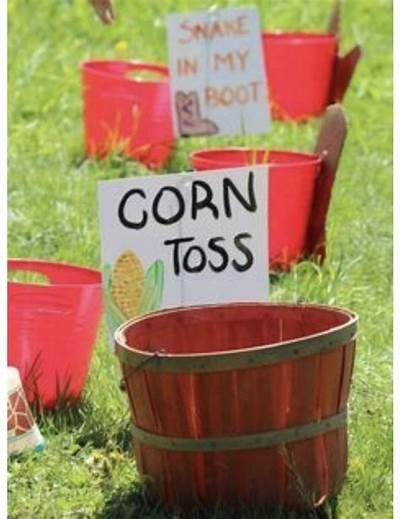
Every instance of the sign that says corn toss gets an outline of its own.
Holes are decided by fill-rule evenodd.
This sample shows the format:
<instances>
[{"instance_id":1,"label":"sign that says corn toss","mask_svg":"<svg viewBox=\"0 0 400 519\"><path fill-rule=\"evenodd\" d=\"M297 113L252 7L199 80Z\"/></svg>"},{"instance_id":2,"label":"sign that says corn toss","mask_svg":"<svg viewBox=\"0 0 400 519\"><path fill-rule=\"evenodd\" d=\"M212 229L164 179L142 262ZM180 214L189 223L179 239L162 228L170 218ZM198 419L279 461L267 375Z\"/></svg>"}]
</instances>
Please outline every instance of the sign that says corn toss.
<instances>
[{"instance_id":1,"label":"sign that says corn toss","mask_svg":"<svg viewBox=\"0 0 400 519\"><path fill-rule=\"evenodd\" d=\"M251 166L230 170L153 176L100 182L98 190L104 296L107 321L111 333L123 322L138 315L164 308L199 304L265 300L268 292L267 238L266 223L266 166Z\"/></svg>"},{"instance_id":2,"label":"sign that says corn toss","mask_svg":"<svg viewBox=\"0 0 400 519\"><path fill-rule=\"evenodd\" d=\"M167 19L171 98L175 135L182 137L219 134L224 135L266 133L270 126L270 120L260 27L257 8L228 8L209 12L199 12L169 15Z\"/></svg>"}]
</instances>

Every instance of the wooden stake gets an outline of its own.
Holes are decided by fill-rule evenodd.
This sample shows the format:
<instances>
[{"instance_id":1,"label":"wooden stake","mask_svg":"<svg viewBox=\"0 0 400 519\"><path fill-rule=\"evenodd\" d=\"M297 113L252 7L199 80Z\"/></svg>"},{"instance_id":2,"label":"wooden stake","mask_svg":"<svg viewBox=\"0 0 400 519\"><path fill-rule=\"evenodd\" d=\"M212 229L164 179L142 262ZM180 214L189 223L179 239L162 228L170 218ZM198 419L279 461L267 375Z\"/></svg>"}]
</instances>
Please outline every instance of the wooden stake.
<instances>
[{"instance_id":1,"label":"wooden stake","mask_svg":"<svg viewBox=\"0 0 400 519\"><path fill-rule=\"evenodd\" d=\"M339 0L334 0L331 10L328 22L327 28L327 32L332 33L339 35L340 28L341 10L341 1Z\"/></svg>"},{"instance_id":2,"label":"wooden stake","mask_svg":"<svg viewBox=\"0 0 400 519\"><path fill-rule=\"evenodd\" d=\"M322 157L321 171L317 178L314 193L313 203L308 228L306 244L306 257L312 258L320 263L324 261L326 254L326 222L331 196L332 189L341 154L347 133L347 122L342 108L340 104L336 104L328 107L320 129L314 152Z\"/></svg>"}]
</instances>

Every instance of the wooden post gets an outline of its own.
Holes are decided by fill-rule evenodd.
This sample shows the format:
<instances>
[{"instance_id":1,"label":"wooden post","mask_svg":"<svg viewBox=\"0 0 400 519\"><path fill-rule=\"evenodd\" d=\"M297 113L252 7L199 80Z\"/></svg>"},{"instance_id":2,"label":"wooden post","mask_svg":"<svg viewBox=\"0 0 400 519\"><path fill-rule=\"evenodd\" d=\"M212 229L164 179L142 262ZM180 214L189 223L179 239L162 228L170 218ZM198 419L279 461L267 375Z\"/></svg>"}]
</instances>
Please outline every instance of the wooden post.
<instances>
[{"instance_id":1,"label":"wooden post","mask_svg":"<svg viewBox=\"0 0 400 519\"><path fill-rule=\"evenodd\" d=\"M306 240L305 257L314 259L322 264L326 255L326 222L331 196L332 189L334 182L340 158L347 132L347 122L342 108L339 103L328 107L319 132L314 152L322 157L322 161L321 170L317 178L314 193L313 203L310 215Z\"/></svg>"}]
</instances>

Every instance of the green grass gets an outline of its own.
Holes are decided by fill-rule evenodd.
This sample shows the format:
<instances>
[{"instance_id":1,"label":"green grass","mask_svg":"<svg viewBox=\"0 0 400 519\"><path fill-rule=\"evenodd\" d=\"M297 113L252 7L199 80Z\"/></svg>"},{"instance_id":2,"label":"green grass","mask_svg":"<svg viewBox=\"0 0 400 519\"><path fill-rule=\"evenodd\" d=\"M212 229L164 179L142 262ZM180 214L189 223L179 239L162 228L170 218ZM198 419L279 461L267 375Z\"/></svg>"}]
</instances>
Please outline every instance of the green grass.
<instances>
[{"instance_id":1,"label":"green grass","mask_svg":"<svg viewBox=\"0 0 400 519\"><path fill-rule=\"evenodd\" d=\"M309 263L299 264L290 274L280 275L272 287L272 300L302 300L348 306L360 315L360 328L350 406L349 438L350 454L347 480L337 503L340 518L388 518L392 516L392 355L392 38L392 9L390 0L346 0L342 24L344 51L357 40L363 47L365 53L345 102L349 120L349 133L336 182L329 217L328 261L321 270ZM104 163L83 160L79 62L90 57L116 57L115 45L122 40L129 44L125 57L166 62L164 14L170 12L208 7L198 0L154 1L117 0L118 23L111 27L100 26L85 0L9 0L9 256L46 258L95 266L100 265L95 186L100 179L123 177L144 173L144 167L115 157ZM9 515L16 518L105 517L168 517L157 505L147 500L136 471L130 444L128 405L118 387L118 370L107 344L104 324L99 335L82 404L77 408L40 419L40 426L49 446L43 454L28 454L9 461ZM324 28L330 0L275 0L252 2L233 0L218 2L218 6L259 3L263 26L273 29ZM254 138L254 144L303 150L312 149L320 121L301 126L276 124L270 136ZM191 150L220 142L243 144L241 137L180 141L167 171L179 171L189 168L188 155ZM239 512L241 517L267 517L266 513L250 510ZM217 511L207 517L226 517L230 513Z\"/></svg>"}]
</instances>

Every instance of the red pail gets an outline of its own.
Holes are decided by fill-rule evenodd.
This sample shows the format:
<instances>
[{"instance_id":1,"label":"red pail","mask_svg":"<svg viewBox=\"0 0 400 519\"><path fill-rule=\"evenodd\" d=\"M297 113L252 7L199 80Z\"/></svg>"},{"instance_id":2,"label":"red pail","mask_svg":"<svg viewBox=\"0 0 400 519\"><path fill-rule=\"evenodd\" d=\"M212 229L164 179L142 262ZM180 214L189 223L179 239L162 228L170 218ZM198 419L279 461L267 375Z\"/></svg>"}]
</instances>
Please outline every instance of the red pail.
<instances>
[{"instance_id":1,"label":"red pail","mask_svg":"<svg viewBox=\"0 0 400 519\"><path fill-rule=\"evenodd\" d=\"M321 115L331 100L331 92L338 50L338 40L335 34L324 33L318 34L297 32L283 33L263 33L262 38L264 53L264 60L268 82L269 96L273 117L277 119L303 121L311 117Z\"/></svg>"},{"instance_id":2,"label":"red pail","mask_svg":"<svg viewBox=\"0 0 400 519\"><path fill-rule=\"evenodd\" d=\"M345 476L347 460L346 410L353 366L357 317L345 309L316 305L238 303L174 309L148 315L125 323L115 334L117 354L120 360L130 402L134 445L138 467L152 490L169 508L189 510L198 503L209 507L219 503L227 506L252 505L279 505L288 509L311 510L339 492Z\"/></svg>"},{"instance_id":3,"label":"red pail","mask_svg":"<svg viewBox=\"0 0 400 519\"><path fill-rule=\"evenodd\" d=\"M290 264L300 260L303 256L314 193L314 186L321 167L321 158L316 155L289 151L265 150L254 150L246 148L226 148L224 149L202 150L191 153L191 159L192 167L198 171L237 167L258 164L268 164L269 170L268 196L269 232L269 262L270 268L288 268Z\"/></svg>"},{"instance_id":4,"label":"red pail","mask_svg":"<svg viewBox=\"0 0 400 519\"><path fill-rule=\"evenodd\" d=\"M168 76L168 67L161 65L127 61L87 61L81 65L83 92L83 113L86 153L88 157L104 156L113 151L118 151L154 168L161 168L167 161L174 143ZM134 73L156 75L156 79L142 81L134 77Z\"/></svg>"},{"instance_id":5,"label":"red pail","mask_svg":"<svg viewBox=\"0 0 400 519\"><path fill-rule=\"evenodd\" d=\"M99 271L78 266L37 260L13 259L8 261L8 271L21 271L41 274L47 278L48 284L16 282L8 282L8 364L18 368L27 397L30 402L49 408L79 399L88 373L92 353L102 313L102 298L101 275Z\"/></svg>"}]
</instances>

